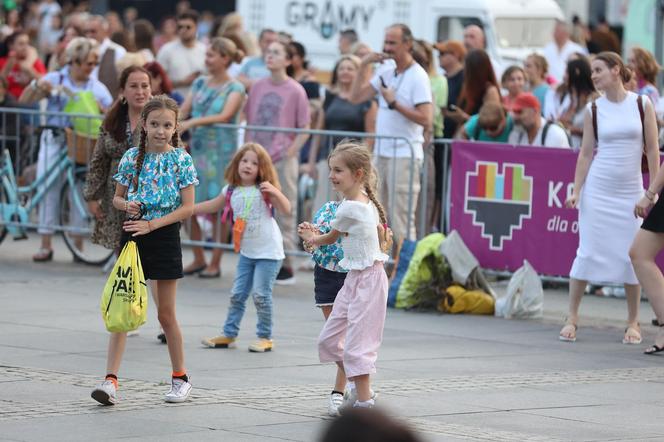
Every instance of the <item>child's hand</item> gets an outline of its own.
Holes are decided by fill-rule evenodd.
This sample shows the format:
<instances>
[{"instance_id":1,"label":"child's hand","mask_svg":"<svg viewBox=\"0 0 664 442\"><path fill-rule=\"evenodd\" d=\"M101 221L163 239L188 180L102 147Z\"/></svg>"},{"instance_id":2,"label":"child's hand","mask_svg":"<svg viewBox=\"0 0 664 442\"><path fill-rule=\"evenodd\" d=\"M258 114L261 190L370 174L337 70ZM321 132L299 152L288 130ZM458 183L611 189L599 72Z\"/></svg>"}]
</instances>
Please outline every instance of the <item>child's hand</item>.
<instances>
[{"instance_id":1,"label":"child's hand","mask_svg":"<svg viewBox=\"0 0 664 442\"><path fill-rule=\"evenodd\" d=\"M312 241L315 236L315 234L314 230L307 228L303 228L300 226L298 226L298 234L302 240L308 243Z\"/></svg>"},{"instance_id":2,"label":"child's hand","mask_svg":"<svg viewBox=\"0 0 664 442\"><path fill-rule=\"evenodd\" d=\"M139 220L135 221L126 221L123 225L123 229L127 232L133 232L132 238L140 235L144 235L151 232L151 227L149 221L143 220Z\"/></svg>"},{"instance_id":3,"label":"child's hand","mask_svg":"<svg viewBox=\"0 0 664 442\"><path fill-rule=\"evenodd\" d=\"M132 202L128 202L126 206L126 211L129 215L133 217L139 215L141 211L141 204L133 201Z\"/></svg>"},{"instance_id":4,"label":"child's hand","mask_svg":"<svg viewBox=\"0 0 664 442\"><path fill-rule=\"evenodd\" d=\"M259 188L260 192L264 193L268 195L274 195L278 193L279 191L274 185L267 181L260 183Z\"/></svg>"},{"instance_id":5,"label":"child's hand","mask_svg":"<svg viewBox=\"0 0 664 442\"><path fill-rule=\"evenodd\" d=\"M319 232L319 230L316 226L309 222L303 222L298 225L298 233L300 229L305 230L312 230L316 232Z\"/></svg>"}]
</instances>

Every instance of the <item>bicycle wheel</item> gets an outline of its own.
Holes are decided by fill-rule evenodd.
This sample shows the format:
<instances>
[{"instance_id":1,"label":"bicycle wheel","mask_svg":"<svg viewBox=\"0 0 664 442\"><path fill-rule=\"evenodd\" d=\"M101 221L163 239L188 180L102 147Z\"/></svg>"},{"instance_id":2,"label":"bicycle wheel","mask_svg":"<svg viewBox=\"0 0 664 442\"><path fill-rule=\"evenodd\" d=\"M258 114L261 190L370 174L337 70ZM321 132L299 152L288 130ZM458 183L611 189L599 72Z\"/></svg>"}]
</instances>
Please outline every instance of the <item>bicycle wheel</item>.
<instances>
[{"instance_id":1,"label":"bicycle wheel","mask_svg":"<svg viewBox=\"0 0 664 442\"><path fill-rule=\"evenodd\" d=\"M75 181L75 189L71 188L69 181L66 181L62 189L60 201L60 224L67 229L62 231L65 244L74 256L74 260L91 265L102 265L109 259L113 252L100 245L92 243L91 238L95 223L94 217L89 213L83 195L84 180L78 177Z\"/></svg>"}]
</instances>

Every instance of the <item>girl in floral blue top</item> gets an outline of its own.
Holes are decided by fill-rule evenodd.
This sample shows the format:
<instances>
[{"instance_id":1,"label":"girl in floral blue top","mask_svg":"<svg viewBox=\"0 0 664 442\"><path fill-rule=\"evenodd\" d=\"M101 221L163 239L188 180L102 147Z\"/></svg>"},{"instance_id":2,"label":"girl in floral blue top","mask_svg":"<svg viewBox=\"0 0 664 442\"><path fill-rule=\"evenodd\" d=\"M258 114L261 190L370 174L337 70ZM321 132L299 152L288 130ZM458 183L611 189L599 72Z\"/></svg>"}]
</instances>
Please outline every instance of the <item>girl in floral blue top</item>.
<instances>
[{"instance_id":1,"label":"girl in floral blue top","mask_svg":"<svg viewBox=\"0 0 664 442\"><path fill-rule=\"evenodd\" d=\"M315 263L314 274L314 289L316 306L320 307L326 320L330 314L337 295L343 286L348 271L339 265L344 256L341 246L341 237L335 243L314 248L309 248L306 242L304 244L305 250L311 253ZM313 231L318 234L328 234L332 229L330 222L335 218L340 202L336 201L329 201L322 206L313 217L313 223L304 222L299 225L299 230L305 229ZM339 416L339 407L343 404L346 378L344 371L338 368L334 387L328 399L328 414L332 416Z\"/></svg>"},{"instance_id":2,"label":"girl in floral blue top","mask_svg":"<svg viewBox=\"0 0 664 442\"><path fill-rule=\"evenodd\" d=\"M176 283L182 276L182 259L179 233L180 221L192 217L194 201L194 186L198 184L196 173L191 157L183 149L177 148L179 139L177 131L178 106L175 101L163 94L151 99L145 106L141 115L142 127L139 146L128 150L121 159L115 179L117 183L113 204L115 208L127 212L128 220L124 222L121 247L129 240L136 242L146 279L156 280L158 301L157 306L159 320L166 336L173 371L171 388L164 398L168 402L184 402L192 389L184 365L183 341L175 313ZM126 333L112 333L109 344L106 379L92 392L92 397L102 404L111 405L116 404L117 375L126 343Z\"/></svg>"}]
</instances>

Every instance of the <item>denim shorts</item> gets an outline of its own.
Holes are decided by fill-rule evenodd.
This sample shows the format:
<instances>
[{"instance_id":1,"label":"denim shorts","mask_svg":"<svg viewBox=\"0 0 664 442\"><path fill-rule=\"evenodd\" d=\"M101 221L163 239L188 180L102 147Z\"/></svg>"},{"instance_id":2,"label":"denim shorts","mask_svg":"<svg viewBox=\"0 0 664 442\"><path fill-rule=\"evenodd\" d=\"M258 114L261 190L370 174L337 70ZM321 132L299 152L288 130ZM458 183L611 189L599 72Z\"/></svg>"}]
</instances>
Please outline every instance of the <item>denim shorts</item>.
<instances>
[{"instance_id":1,"label":"denim shorts","mask_svg":"<svg viewBox=\"0 0 664 442\"><path fill-rule=\"evenodd\" d=\"M339 291L340 291L344 283L347 273L343 272L337 272L328 270L316 265L314 271L314 285L315 301L317 306L327 306L333 304Z\"/></svg>"}]
</instances>

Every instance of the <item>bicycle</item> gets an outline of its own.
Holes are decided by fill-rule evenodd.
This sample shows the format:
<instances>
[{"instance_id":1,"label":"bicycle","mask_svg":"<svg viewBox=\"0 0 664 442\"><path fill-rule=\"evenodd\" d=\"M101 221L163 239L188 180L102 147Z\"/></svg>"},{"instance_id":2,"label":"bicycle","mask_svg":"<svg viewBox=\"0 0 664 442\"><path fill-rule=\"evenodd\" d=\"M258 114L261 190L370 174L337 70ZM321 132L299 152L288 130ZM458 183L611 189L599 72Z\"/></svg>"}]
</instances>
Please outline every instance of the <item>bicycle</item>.
<instances>
[{"instance_id":1,"label":"bicycle","mask_svg":"<svg viewBox=\"0 0 664 442\"><path fill-rule=\"evenodd\" d=\"M56 230L61 230L65 244L73 255L75 260L90 265L102 265L111 258L113 251L91 242L90 237L94 227L95 219L89 212L82 193L87 169L86 165L77 165L68 155L67 149L62 149L56 160L47 170L45 174L28 186L18 186L8 149L4 148L0 160L0 244L9 233L17 240L26 239L26 228L39 226L29 223L29 215L38 206L49 190L56 186L60 176L64 173L66 178L61 190L59 219L60 225Z\"/></svg>"}]
</instances>

